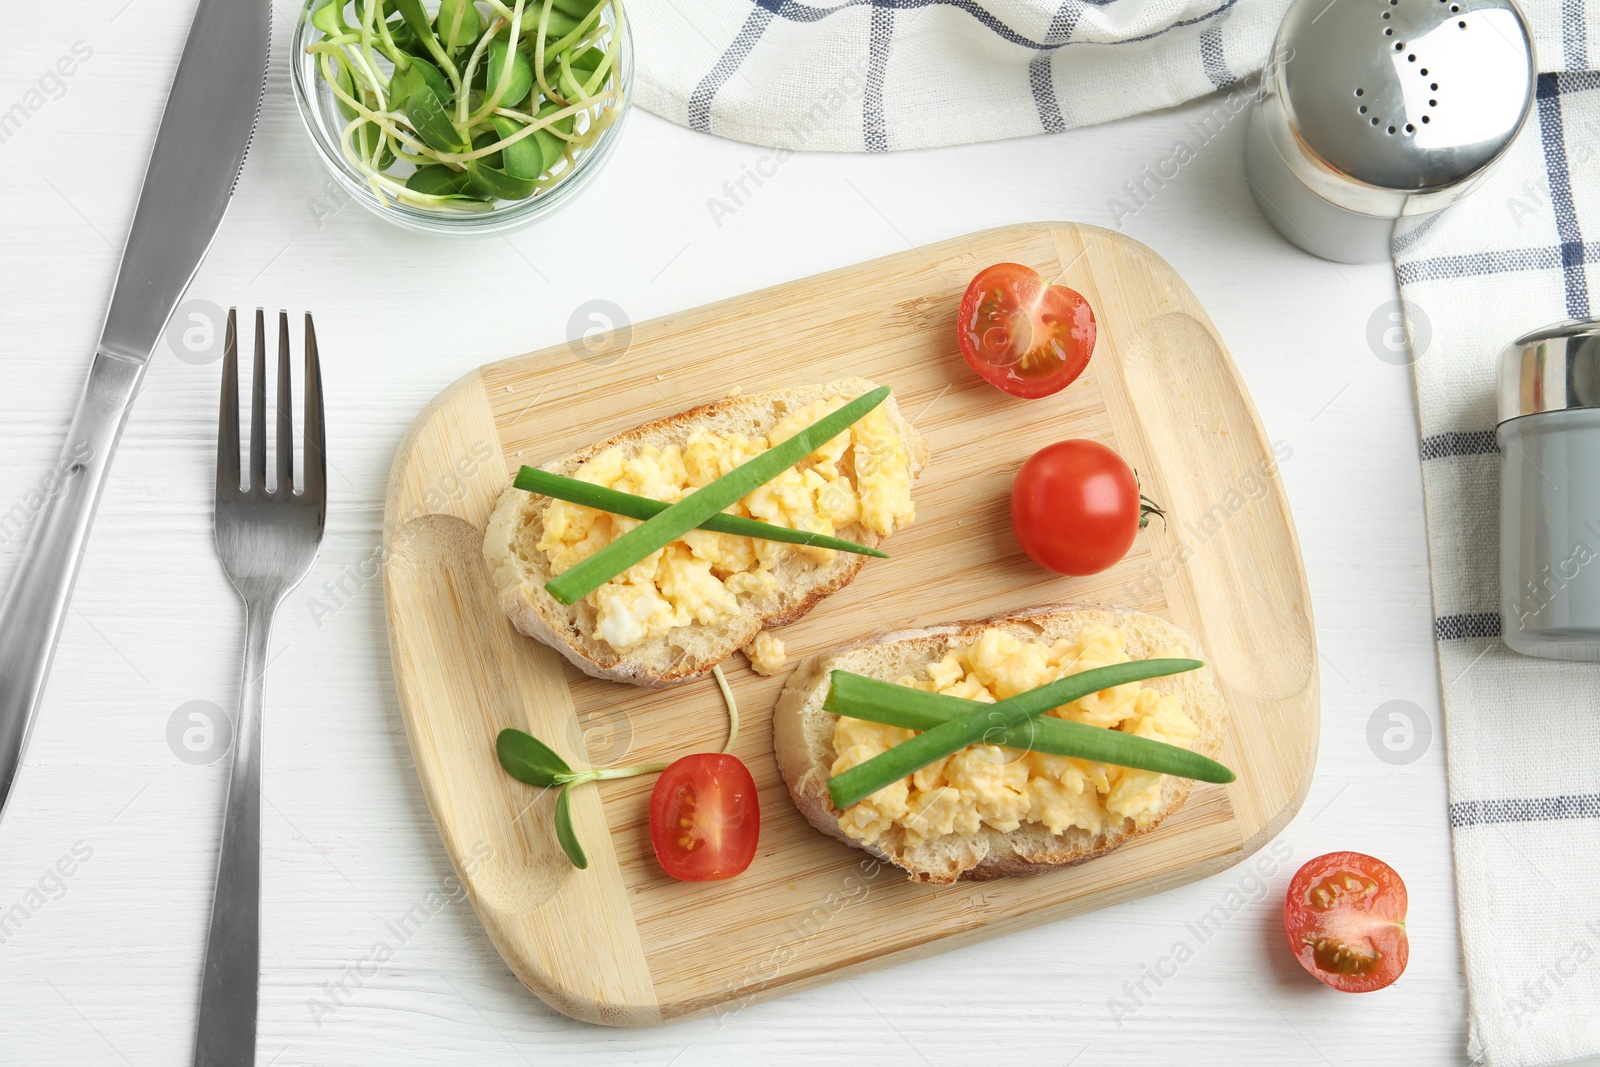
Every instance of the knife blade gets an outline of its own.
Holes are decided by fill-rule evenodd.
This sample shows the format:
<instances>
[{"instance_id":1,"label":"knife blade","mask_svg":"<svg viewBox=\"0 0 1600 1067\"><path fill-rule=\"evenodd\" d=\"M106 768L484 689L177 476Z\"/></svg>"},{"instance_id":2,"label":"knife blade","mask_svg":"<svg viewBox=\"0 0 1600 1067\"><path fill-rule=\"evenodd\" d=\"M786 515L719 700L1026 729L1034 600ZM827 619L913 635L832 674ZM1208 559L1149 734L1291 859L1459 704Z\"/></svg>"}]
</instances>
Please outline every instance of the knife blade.
<instances>
[{"instance_id":1,"label":"knife blade","mask_svg":"<svg viewBox=\"0 0 1600 1067\"><path fill-rule=\"evenodd\" d=\"M253 135L265 86L271 13L269 0L200 0L163 113L97 349L57 468L46 484L55 488L34 518L28 541L0 611L0 818L4 813L39 706L107 471L148 362L168 321L211 244L234 189Z\"/></svg>"}]
</instances>

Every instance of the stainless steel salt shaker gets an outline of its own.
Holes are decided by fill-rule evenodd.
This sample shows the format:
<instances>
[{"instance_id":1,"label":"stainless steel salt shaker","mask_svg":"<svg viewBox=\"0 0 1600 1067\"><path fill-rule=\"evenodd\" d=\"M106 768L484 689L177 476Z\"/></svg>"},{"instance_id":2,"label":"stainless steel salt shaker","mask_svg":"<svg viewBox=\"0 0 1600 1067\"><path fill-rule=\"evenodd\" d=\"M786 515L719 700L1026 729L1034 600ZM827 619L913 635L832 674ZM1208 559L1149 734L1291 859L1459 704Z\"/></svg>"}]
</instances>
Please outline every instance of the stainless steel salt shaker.
<instances>
[{"instance_id":1,"label":"stainless steel salt shaker","mask_svg":"<svg viewBox=\"0 0 1600 1067\"><path fill-rule=\"evenodd\" d=\"M1285 237L1311 253L1340 262L1373 262L1390 257L1395 221L1434 215L1478 186L1503 154L1532 110L1536 63L1529 28L1514 0L1295 0L1284 17L1246 132L1246 175L1260 209Z\"/></svg>"},{"instance_id":2,"label":"stainless steel salt shaker","mask_svg":"<svg viewBox=\"0 0 1600 1067\"><path fill-rule=\"evenodd\" d=\"M1500 453L1500 570L1502 639L1510 648L1528 655L1554 659L1600 661L1600 320L1563 322L1521 337L1502 353L1498 371L1498 442Z\"/></svg>"}]
</instances>

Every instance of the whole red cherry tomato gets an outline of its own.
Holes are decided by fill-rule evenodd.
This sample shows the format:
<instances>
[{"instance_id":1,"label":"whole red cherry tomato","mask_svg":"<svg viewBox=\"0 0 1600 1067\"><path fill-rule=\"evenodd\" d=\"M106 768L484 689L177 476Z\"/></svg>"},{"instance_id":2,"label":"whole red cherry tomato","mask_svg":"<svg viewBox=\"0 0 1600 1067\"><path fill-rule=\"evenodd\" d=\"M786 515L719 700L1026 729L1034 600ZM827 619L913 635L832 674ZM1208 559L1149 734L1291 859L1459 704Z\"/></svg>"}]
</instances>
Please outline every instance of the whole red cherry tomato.
<instances>
[{"instance_id":1,"label":"whole red cherry tomato","mask_svg":"<svg viewBox=\"0 0 1600 1067\"><path fill-rule=\"evenodd\" d=\"M1149 515L1162 515L1161 509L1141 495L1135 474L1115 451L1089 440L1068 440L1047 446L1028 459L1017 473L1012 490L1012 525L1020 545L1035 562L1052 571L1073 576L1087 576L1108 569L1126 555L1139 529L1148 523Z\"/></svg>"},{"instance_id":2,"label":"whole red cherry tomato","mask_svg":"<svg viewBox=\"0 0 1600 1067\"><path fill-rule=\"evenodd\" d=\"M1013 263L1000 263L984 269L971 281L958 312L958 339L964 360L989 383L1011 395L1028 399L1044 397L1060 391L1078 377L1089 362L1097 336L1094 314L1084 296L1063 285L1046 283L1033 268Z\"/></svg>"}]
</instances>

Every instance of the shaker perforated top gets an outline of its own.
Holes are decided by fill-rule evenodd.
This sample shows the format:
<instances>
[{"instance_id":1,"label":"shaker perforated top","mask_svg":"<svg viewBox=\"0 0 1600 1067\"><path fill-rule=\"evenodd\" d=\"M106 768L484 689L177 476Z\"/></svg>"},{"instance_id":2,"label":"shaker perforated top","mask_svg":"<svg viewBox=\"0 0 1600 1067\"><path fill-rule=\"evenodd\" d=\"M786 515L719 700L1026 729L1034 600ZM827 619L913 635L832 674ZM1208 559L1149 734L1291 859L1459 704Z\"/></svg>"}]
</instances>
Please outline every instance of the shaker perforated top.
<instances>
[{"instance_id":1,"label":"shaker perforated top","mask_svg":"<svg viewBox=\"0 0 1600 1067\"><path fill-rule=\"evenodd\" d=\"M1311 154L1356 181L1388 190L1442 191L1470 178L1507 148L1528 114L1534 85L1534 56L1527 24L1513 0L1302 0L1291 7L1279 31L1277 76L1291 127Z\"/></svg>"}]
</instances>

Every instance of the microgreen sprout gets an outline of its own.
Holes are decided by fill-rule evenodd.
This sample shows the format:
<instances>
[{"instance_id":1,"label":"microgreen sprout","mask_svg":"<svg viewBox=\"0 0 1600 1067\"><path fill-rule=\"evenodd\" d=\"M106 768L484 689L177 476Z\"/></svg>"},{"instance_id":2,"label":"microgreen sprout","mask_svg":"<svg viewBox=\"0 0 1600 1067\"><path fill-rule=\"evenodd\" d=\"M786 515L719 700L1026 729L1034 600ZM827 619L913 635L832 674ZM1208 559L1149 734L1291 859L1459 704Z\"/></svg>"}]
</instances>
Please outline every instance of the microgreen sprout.
<instances>
[{"instance_id":1,"label":"microgreen sprout","mask_svg":"<svg viewBox=\"0 0 1600 1067\"><path fill-rule=\"evenodd\" d=\"M496 738L497 757L503 769L515 779L540 788L558 788L554 819L555 831L558 842L574 867L585 870L589 861L573 828L570 806L570 789L588 782L621 779L663 772L670 764L662 762L653 762L621 767L575 770L553 749L524 731L508 728L501 731ZM713 673L727 708L729 719L729 735L722 752L730 754L738 738L739 720L735 699L720 666L714 666Z\"/></svg>"}]
</instances>

